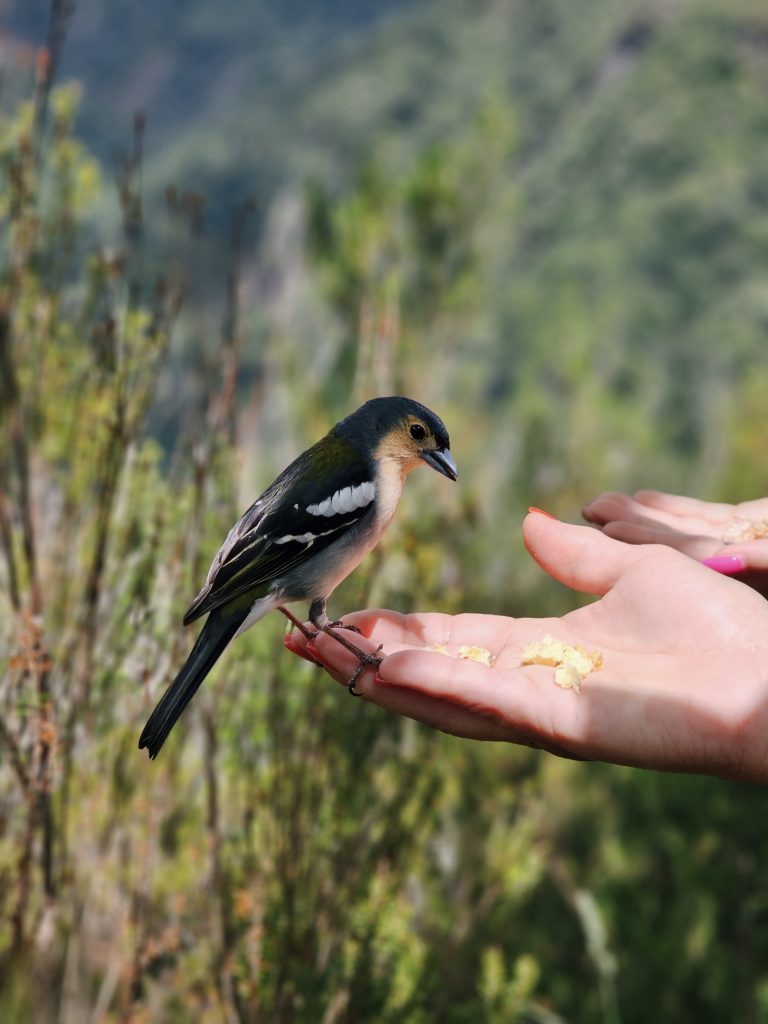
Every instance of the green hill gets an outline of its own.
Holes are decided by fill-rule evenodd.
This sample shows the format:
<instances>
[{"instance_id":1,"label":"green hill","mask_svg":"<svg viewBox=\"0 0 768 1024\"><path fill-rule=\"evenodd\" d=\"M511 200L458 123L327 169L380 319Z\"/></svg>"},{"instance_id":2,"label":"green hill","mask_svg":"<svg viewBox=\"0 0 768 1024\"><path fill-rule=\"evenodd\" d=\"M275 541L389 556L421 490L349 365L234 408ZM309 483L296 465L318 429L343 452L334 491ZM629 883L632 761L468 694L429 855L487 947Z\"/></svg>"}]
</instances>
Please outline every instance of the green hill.
<instances>
[{"instance_id":1,"label":"green hill","mask_svg":"<svg viewBox=\"0 0 768 1024\"><path fill-rule=\"evenodd\" d=\"M750 438L766 428L758 396L768 308L765 268L768 257L768 119L763 98L768 68L768 12L755 0L664 3L645 0L485 0L422 0L416 3L248 5L222 0L147 6L82 0L71 23L61 73L84 82L78 131L103 160L128 139L132 111L141 107L148 116L144 173L148 244L163 267L176 243L162 234L165 186L206 194L204 254L189 263L188 315L174 341L174 375L209 361L221 318L231 212L246 195L257 198L257 245L245 255L243 396L264 373L264 348L279 337L300 367L308 349L344 371L321 403L341 410L348 401L362 307L395 305L401 334L396 377L373 384L421 390L428 376L437 401L457 401L505 439L495 486L515 513L530 499L569 513L590 490L646 484L740 498L766 483L754 470ZM313 250L305 245L302 208L310 180L327 219L342 226ZM165 438L175 434L194 379L188 375L186 391L168 383L156 427ZM41 38L47 1L14 6L11 26L18 35ZM417 357L418 346L450 349L440 383Z\"/></svg>"},{"instance_id":2,"label":"green hill","mask_svg":"<svg viewBox=\"0 0 768 1024\"><path fill-rule=\"evenodd\" d=\"M383 288L383 271L352 270L343 310L303 242L300 210L308 180L318 182L325 206L347 220L403 285L402 338L426 325L410 298L426 285L418 270L435 257L429 239L407 243L374 227L377 216L392 225L407 220L410 189L421 189L443 233L463 254L443 252L439 259L469 259L461 280L444 281L432 297L430 345L447 345L453 353L440 388L515 437L505 453L505 480L514 509L530 498L570 510L587 489L648 483L706 493L722 486L735 498L765 483L750 467L751 452L734 453L729 437L759 432L766 426L758 399L742 398L748 380L757 389L768 313L767 118L763 97L768 68L768 14L757 0L664 3L645 0L503 0L357 4L241 4L226 0L145 6L82 0L72 21L62 72L85 83L78 131L102 157L127 138L131 112L141 106L148 116L144 180L149 210L158 211L166 184L206 193L209 257L199 262L191 295L202 299L206 311L188 320L175 349L177 365L207 351L218 327L230 211L246 196L257 197L259 245L249 256L245 373L258 377L266 338L288 334L300 363L302 346L333 350L349 371L356 356L343 354L342 328L351 338L367 292ZM45 1L14 7L15 31L40 34ZM420 388L423 369L402 342L398 384ZM324 267L347 260L338 237L325 240ZM370 162L383 184L377 195L361 183L360 169ZM178 418L180 392L171 388L162 430ZM424 170L432 152L438 154L438 171Z\"/></svg>"}]
</instances>

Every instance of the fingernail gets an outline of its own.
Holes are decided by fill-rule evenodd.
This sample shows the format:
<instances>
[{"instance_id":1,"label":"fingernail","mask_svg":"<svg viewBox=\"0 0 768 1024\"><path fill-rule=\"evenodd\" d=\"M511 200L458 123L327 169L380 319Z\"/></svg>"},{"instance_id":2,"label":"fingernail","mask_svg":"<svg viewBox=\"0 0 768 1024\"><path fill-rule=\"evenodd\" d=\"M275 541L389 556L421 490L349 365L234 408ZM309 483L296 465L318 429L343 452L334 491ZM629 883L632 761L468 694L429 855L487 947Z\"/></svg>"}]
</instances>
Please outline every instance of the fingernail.
<instances>
[{"instance_id":1,"label":"fingernail","mask_svg":"<svg viewBox=\"0 0 768 1024\"><path fill-rule=\"evenodd\" d=\"M539 514L545 517L556 521L556 517L542 509L538 507L534 506L529 506L528 511L530 513L534 513Z\"/></svg>"},{"instance_id":2,"label":"fingernail","mask_svg":"<svg viewBox=\"0 0 768 1024\"><path fill-rule=\"evenodd\" d=\"M743 572L747 569L747 564L745 558L740 555L719 555L701 560L701 564L706 566L723 575L737 575Z\"/></svg>"},{"instance_id":3,"label":"fingernail","mask_svg":"<svg viewBox=\"0 0 768 1024\"><path fill-rule=\"evenodd\" d=\"M303 649L297 645L293 638L291 633L284 635L283 641L284 647L292 653L298 656L304 660L312 664L318 664L317 660L309 654L307 649Z\"/></svg>"}]
</instances>

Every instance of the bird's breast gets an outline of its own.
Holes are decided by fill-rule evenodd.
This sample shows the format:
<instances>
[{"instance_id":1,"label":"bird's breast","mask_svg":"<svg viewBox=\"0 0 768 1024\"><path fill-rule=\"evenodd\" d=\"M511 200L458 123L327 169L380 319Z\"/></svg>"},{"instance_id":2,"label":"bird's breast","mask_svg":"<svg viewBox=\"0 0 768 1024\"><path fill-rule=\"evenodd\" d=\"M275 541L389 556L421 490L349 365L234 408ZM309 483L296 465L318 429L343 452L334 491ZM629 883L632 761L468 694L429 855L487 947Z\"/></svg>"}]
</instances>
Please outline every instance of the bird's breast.
<instances>
[{"instance_id":1,"label":"bird's breast","mask_svg":"<svg viewBox=\"0 0 768 1024\"><path fill-rule=\"evenodd\" d=\"M375 515L378 536L388 526L394 515L402 492L404 480L403 467L393 460L382 459L379 463L376 478L376 502Z\"/></svg>"}]
</instances>

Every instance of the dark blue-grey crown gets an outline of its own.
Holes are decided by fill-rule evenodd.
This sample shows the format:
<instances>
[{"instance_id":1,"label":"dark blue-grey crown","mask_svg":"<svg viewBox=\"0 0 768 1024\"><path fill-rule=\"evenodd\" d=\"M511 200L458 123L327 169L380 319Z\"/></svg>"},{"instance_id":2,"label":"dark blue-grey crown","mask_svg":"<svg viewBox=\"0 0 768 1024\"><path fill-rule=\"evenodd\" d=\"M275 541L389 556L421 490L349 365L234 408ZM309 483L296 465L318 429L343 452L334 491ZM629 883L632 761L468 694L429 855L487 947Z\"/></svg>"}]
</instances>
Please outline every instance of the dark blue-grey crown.
<instances>
[{"instance_id":1,"label":"dark blue-grey crown","mask_svg":"<svg viewBox=\"0 0 768 1024\"><path fill-rule=\"evenodd\" d=\"M399 396L372 398L335 426L334 431L352 440L364 440L370 444L386 434L409 415L417 416L433 433L439 446L447 449L451 447L446 427L438 415L422 404L410 398Z\"/></svg>"}]
</instances>

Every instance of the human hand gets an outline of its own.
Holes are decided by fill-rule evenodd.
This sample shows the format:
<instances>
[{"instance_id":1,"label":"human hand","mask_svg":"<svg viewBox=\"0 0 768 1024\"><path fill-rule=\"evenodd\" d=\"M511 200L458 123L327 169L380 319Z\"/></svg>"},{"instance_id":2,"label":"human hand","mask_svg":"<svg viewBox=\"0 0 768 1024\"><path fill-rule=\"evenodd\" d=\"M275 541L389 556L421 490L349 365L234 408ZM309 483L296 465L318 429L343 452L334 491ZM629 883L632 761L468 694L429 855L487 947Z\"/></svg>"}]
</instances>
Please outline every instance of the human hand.
<instances>
[{"instance_id":1,"label":"human hand","mask_svg":"<svg viewBox=\"0 0 768 1024\"><path fill-rule=\"evenodd\" d=\"M665 546L627 546L588 528L564 524L535 513L526 517L523 536L530 553L548 573L570 587L600 596L600 600L559 618L519 619L487 615L400 614L374 609L345 618L363 631L354 642L370 652L383 643L383 660L378 672L367 670L357 684L365 697L390 710L461 737L522 743L567 756L665 770L695 772L768 783L768 604L750 589L712 572ZM522 648L544 634L603 653L604 666L584 680L580 694L556 687L551 666L519 666ZM339 682L346 682L358 664L353 656L324 634L309 643L294 633L285 640L290 650L319 660ZM495 657L493 668L423 649L437 642L455 652L462 643L487 647Z\"/></svg>"},{"instance_id":2,"label":"human hand","mask_svg":"<svg viewBox=\"0 0 768 1024\"><path fill-rule=\"evenodd\" d=\"M582 511L586 520L600 527L605 534L630 544L660 543L673 547L723 574L737 576L740 580L768 597L768 535L760 539L749 539L755 527L768 531L768 498L736 504L716 503L644 489L631 496L616 492L606 492L587 504Z\"/></svg>"}]
</instances>

